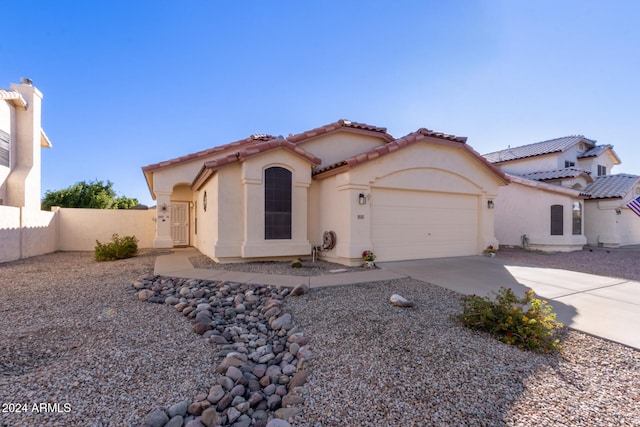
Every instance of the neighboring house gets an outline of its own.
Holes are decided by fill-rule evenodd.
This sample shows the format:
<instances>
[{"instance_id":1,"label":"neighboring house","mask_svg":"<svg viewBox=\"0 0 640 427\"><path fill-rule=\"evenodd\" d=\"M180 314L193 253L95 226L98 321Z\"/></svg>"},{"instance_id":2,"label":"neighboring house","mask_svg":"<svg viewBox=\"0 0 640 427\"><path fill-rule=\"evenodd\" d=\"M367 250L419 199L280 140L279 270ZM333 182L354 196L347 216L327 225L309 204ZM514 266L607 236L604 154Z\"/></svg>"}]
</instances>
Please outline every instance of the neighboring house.
<instances>
[{"instance_id":1,"label":"neighboring house","mask_svg":"<svg viewBox=\"0 0 640 427\"><path fill-rule=\"evenodd\" d=\"M585 218L585 232L588 244L609 247L613 247L640 244L640 217L627 207L628 203L640 195L640 176L625 174L600 176L584 190L590 195L586 203Z\"/></svg>"},{"instance_id":2,"label":"neighboring house","mask_svg":"<svg viewBox=\"0 0 640 427\"><path fill-rule=\"evenodd\" d=\"M496 236L502 245L517 245L528 244L531 248L560 251L580 250L585 244L613 247L623 245L640 243L640 221L625 205L632 199L638 190L638 177L630 175L610 175L612 168L621 163L612 145L597 145L595 141L579 135L564 137L507 149L483 155L487 160L509 175L515 184L501 190L496 202Z\"/></svg>"},{"instance_id":3,"label":"neighboring house","mask_svg":"<svg viewBox=\"0 0 640 427\"><path fill-rule=\"evenodd\" d=\"M143 171L152 195L157 202L156 249L190 244L212 258L221 262L307 256L317 249L321 258L347 265L361 264L363 251L372 250L379 261L402 260L479 254L489 245L497 243L494 233L493 199L498 195L498 188L508 183L506 176L466 144L466 138L421 129L398 139L387 133L387 129L344 120L284 138L268 135L254 135L246 139L144 167Z\"/></svg>"},{"instance_id":4,"label":"neighboring house","mask_svg":"<svg viewBox=\"0 0 640 427\"><path fill-rule=\"evenodd\" d=\"M41 148L51 148L51 144L41 127L41 111L42 93L34 87L29 79L22 79L21 84L11 84L9 89L0 89L0 262L8 261L55 251L57 247L56 233L53 224L54 213L40 211L41 180Z\"/></svg>"},{"instance_id":5,"label":"neighboring house","mask_svg":"<svg viewBox=\"0 0 640 427\"><path fill-rule=\"evenodd\" d=\"M0 205L23 207L33 210L40 210L41 184L41 148L50 148L51 144L41 127L41 111L42 93L34 87L29 79L22 79L21 84L11 84L9 90L0 89Z\"/></svg>"}]
</instances>

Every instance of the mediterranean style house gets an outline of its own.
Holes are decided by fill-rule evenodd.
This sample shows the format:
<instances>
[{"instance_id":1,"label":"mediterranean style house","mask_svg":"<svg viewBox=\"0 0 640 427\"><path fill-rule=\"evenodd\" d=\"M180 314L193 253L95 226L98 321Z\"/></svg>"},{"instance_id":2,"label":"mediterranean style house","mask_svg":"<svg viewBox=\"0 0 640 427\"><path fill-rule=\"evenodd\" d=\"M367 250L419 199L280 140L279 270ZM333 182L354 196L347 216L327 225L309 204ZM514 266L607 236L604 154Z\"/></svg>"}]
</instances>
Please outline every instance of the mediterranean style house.
<instances>
[{"instance_id":1,"label":"mediterranean style house","mask_svg":"<svg viewBox=\"0 0 640 427\"><path fill-rule=\"evenodd\" d=\"M317 253L321 258L346 265L361 264L363 250L375 252L378 261L402 260L479 254L489 245L498 244L494 232L494 201L500 188L508 183L506 175L466 144L466 138L423 129L395 139L384 128L342 120L288 137L261 134L206 150L142 167L151 195L157 201L156 248L192 245L219 263L304 256Z\"/></svg>"},{"instance_id":2,"label":"mediterranean style house","mask_svg":"<svg viewBox=\"0 0 640 427\"><path fill-rule=\"evenodd\" d=\"M507 187L501 187L496 202L496 236L501 245L527 245L532 248L550 251L563 251L580 250L586 245L613 247L640 243L640 220L626 205L640 194L640 177L626 174L611 174L612 167L622 163L611 145L597 145L596 141L578 135L565 137L506 149L483 155L487 160L507 174L513 183Z\"/></svg>"}]
</instances>

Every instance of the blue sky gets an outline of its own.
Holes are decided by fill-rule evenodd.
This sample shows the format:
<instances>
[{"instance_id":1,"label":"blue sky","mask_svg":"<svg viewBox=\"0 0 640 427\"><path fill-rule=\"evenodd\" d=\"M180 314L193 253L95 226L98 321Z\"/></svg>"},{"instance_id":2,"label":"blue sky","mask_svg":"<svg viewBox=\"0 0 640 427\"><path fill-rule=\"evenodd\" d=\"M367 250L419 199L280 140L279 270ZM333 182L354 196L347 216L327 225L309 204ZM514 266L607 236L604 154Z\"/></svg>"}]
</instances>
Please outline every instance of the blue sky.
<instances>
[{"instance_id":1,"label":"blue sky","mask_svg":"<svg viewBox=\"0 0 640 427\"><path fill-rule=\"evenodd\" d=\"M0 88L28 76L43 93L43 126L54 147L43 151L42 191L63 189L81 180L111 180L119 195L138 198L143 204L154 205L140 167L261 133L280 135L301 132L342 118L385 127L396 138L422 127L468 137L468 144L481 153L573 134L582 134L603 144L612 144L623 163L612 171L640 174L638 102L640 98L640 31L637 22L639 1L387 1L283 1L161 0L59 1L11 0L2 3L3 22L0 28Z\"/></svg>"}]
</instances>

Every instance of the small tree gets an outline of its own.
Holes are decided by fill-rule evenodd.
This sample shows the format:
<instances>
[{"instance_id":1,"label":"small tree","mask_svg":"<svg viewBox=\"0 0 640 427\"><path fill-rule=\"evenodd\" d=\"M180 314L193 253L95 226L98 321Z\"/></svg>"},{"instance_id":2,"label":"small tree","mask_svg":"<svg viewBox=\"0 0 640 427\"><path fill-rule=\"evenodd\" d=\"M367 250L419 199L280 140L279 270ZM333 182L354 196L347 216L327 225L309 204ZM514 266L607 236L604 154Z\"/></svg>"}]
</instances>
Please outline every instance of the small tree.
<instances>
[{"instance_id":1,"label":"small tree","mask_svg":"<svg viewBox=\"0 0 640 427\"><path fill-rule=\"evenodd\" d=\"M111 181L104 182L100 180L87 182L83 181L77 183L67 188L56 191L47 190L42 201L42 210L49 210L54 206L73 208L119 209L129 209L138 204L138 200L134 198L121 197L117 197Z\"/></svg>"}]
</instances>

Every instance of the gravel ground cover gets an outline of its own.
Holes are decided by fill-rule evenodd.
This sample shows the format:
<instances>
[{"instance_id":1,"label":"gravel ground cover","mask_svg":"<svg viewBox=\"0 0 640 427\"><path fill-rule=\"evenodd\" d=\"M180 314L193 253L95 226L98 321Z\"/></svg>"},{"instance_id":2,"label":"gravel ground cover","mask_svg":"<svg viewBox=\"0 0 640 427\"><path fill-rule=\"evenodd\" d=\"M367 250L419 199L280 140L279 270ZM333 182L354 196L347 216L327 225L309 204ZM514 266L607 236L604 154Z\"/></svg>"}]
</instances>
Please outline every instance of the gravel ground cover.
<instances>
[{"instance_id":1,"label":"gravel ground cover","mask_svg":"<svg viewBox=\"0 0 640 427\"><path fill-rule=\"evenodd\" d=\"M210 344L194 333L190 322L161 305L144 303L125 291L125 285L140 275L153 272L155 253L145 252L135 258L107 263L94 262L92 252L66 252L46 255L0 265L0 403L6 412L0 412L0 426L125 426L138 424L153 407L174 403L208 389L215 371L212 361L214 355ZM38 411L42 403L59 404L57 408L43 406L43 412ZM8 404L20 404L26 412L15 412L17 408Z\"/></svg>"},{"instance_id":2,"label":"gravel ground cover","mask_svg":"<svg viewBox=\"0 0 640 427\"><path fill-rule=\"evenodd\" d=\"M540 426L640 426L640 351L570 330L564 335L562 355L529 354L462 327L451 318L459 309L458 294L411 278L393 281L313 290L305 296L287 298L284 306L311 341L314 359L309 362L303 414L290 421L294 426L426 426L433 425ZM138 257L113 263L95 263L91 253L57 253L0 265L0 404L27 403L29 411L20 413L0 412L0 426L116 426L139 425L151 409L194 397L209 389L216 375L212 345L193 332L191 323L166 305L142 303L125 289L132 279L152 272L155 254L145 251ZM415 308L402 308L389 305L390 294L398 293L415 302ZM33 403L59 404L58 411L33 412ZM534 258L516 252L520 262L534 263ZM623 271L627 259L620 257L620 267L610 272ZM551 260L557 255L541 255Z\"/></svg>"},{"instance_id":3,"label":"gravel ground cover","mask_svg":"<svg viewBox=\"0 0 640 427\"><path fill-rule=\"evenodd\" d=\"M624 248L614 248L610 249L597 247L587 248L581 251L552 253L543 252L527 251L520 249L507 249L501 248L495 256L500 259L515 261L542 267L563 269L611 277L616 277L640 281L640 246Z\"/></svg>"},{"instance_id":4,"label":"gravel ground cover","mask_svg":"<svg viewBox=\"0 0 640 427\"><path fill-rule=\"evenodd\" d=\"M293 424L300 426L635 426L640 425L640 352L620 345L572 331L566 331L563 340L564 352L558 355L533 354L498 342L485 334L474 333L451 319L459 311L458 294L411 278L393 281L313 290L310 294L297 299L289 299L287 305L299 327L311 336L315 358L310 366L311 374L307 389L304 417ZM394 292L415 302L416 308L399 308L388 304L389 297Z\"/></svg>"}]
</instances>

